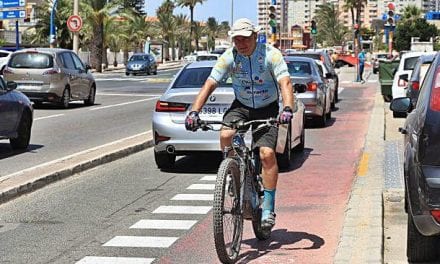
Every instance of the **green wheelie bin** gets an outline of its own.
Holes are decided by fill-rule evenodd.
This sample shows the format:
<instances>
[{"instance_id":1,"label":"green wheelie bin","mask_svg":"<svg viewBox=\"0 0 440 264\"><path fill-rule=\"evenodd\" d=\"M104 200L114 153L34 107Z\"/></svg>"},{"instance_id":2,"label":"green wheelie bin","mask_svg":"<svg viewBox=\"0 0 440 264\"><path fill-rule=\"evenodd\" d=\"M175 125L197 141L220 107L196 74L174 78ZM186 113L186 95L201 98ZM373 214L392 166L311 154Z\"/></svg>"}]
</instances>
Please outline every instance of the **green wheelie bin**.
<instances>
[{"instance_id":1,"label":"green wheelie bin","mask_svg":"<svg viewBox=\"0 0 440 264\"><path fill-rule=\"evenodd\" d=\"M379 80L381 87L381 93L383 97L386 102L390 102L392 99L392 87L394 76L396 72L400 62L400 60L387 60L385 61L380 61L379 66Z\"/></svg>"}]
</instances>

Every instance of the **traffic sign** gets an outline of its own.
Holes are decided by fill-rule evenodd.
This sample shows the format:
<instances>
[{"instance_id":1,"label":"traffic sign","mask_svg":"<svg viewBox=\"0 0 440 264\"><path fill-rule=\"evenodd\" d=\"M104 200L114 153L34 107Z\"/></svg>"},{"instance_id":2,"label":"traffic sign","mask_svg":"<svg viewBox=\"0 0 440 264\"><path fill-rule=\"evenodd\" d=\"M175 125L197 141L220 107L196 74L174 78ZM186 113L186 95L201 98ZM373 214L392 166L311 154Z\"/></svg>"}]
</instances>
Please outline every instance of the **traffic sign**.
<instances>
[{"instance_id":1,"label":"traffic sign","mask_svg":"<svg viewBox=\"0 0 440 264\"><path fill-rule=\"evenodd\" d=\"M266 38L266 34L262 33L260 33L259 35L258 33L258 38L257 42L261 43L265 43L267 42Z\"/></svg>"},{"instance_id":2,"label":"traffic sign","mask_svg":"<svg viewBox=\"0 0 440 264\"><path fill-rule=\"evenodd\" d=\"M0 20L7 19L20 19L25 18L26 14L25 10L13 10L9 11L0 11Z\"/></svg>"},{"instance_id":3,"label":"traffic sign","mask_svg":"<svg viewBox=\"0 0 440 264\"><path fill-rule=\"evenodd\" d=\"M68 29L73 32L78 32L82 27L82 22L83 24L81 17L77 15L73 15L68 18L67 23Z\"/></svg>"},{"instance_id":4,"label":"traffic sign","mask_svg":"<svg viewBox=\"0 0 440 264\"><path fill-rule=\"evenodd\" d=\"M24 7L26 4L26 0L2 0L4 1L0 1L0 8L11 8Z\"/></svg>"}]
</instances>

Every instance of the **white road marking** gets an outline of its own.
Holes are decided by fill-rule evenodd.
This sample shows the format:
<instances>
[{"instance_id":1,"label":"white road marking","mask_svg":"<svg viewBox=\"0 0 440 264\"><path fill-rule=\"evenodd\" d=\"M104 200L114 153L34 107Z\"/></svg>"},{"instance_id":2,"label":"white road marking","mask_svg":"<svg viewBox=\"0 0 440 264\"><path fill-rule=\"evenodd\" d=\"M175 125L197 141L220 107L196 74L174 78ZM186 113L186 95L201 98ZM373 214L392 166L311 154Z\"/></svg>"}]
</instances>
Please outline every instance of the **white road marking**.
<instances>
[{"instance_id":1,"label":"white road marking","mask_svg":"<svg viewBox=\"0 0 440 264\"><path fill-rule=\"evenodd\" d=\"M103 257L87 256L82 259L79 261L75 263L78 264L148 264L152 263L155 259L153 258L140 258L120 257Z\"/></svg>"},{"instance_id":2,"label":"white road marking","mask_svg":"<svg viewBox=\"0 0 440 264\"><path fill-rule=\"evenodd\" d=\"M116 236L102 246L117 247L140 247L144 248L148 247L159 248L166 248L171 246L179 237L167 237L147 236Z\"/></svg>"},{"instance_id":3,"label":"white road marking","mask_svg":"<svg viewBox=\"0 0 440 264\"><path fill-rule=\"evenodd\" d=\"M197 220L149 220L151 219L146 220L144 219L139 221L130 227L130 229L165 229L182 230L186 230L190 229L193 225L197 223Z\"/></svg>"},{"instance_id":4,"label":"white road marking","mask_svg":"<svg viewBox=\"0 0 440 264\"><path fill-rule=\"evenodd\" d=\"M110 105L88 109L91 111L104 109L109 108L121 106L126 105L142 102L146 101L155 100L160 97L154 97L150 98L144 99L128 102L122 103L111 105Z\"/></svg>"},{"instance_id":5,"label":"white road marking","mask_svg":"<svg viewBox=\"0 0 440 264\"><path fill-rule=\"evenodd\" d=\"M187 188L187 189L192 190L214 190L215 188L215 184L193 184L188 187Z\"/></svg>"},{"instance_id":6,"label":"white road marking","mask_svg":"<svg viewBox=\"0 0 440 264\"><path fill-rule=\"evenodd\" d=\"M171 200L176 200L193 201L212 201L213 199L213 194L178 194L171 198Z\"/></svg>"},{"instance_id":7,"label":"white road marking","mask_svg":"<svg viewBox=\"0 0 440 264\"><path fill-rule=\"evenodd\" d=\"M210 206L161 206L159 207L152 212L155 214L206 214L210 211L212 207Z\"/></svg>"},{"instance_id":8,"label":"white road marking","mask_svg":"<svg viewBox=\"0 0 440 264\"><path fill-rule=\"evenodd\" d=\"M133 138L151 133L151 129L149 131L137 134L129 137L123 138L119 140L113 141L105 144L82 151L73 154L54 160L31 167L8 175L0 177L0 182L4 181L5 180L29 171L34 170L38 168L46 166L60 162L62 162L76 156L82 155L95 150L101 148L115 144Z\"/></svg>"},{"instance_id":9,"label":"white road marking","mask_svg":"<svg viewBox=\"0 0 440 264\"><path fill-rule=\"evenodd\" d=\"M162 95L160 94L148 94L130 93L119 94L117 93L98 93L95 95L106 96L117 96L134 97L158 97Z\"/></svg>"},{"instance_id":10,"label":"white road marking","mask_svg":"<svg viewBox=\"0 0 440 264\"><path fill-rule=\"evenodd\" d=\"M43 116L45 117L34 118L34 121L46 119L57 117L66 115L64 114L55 114L57 115Z\"/></svg>"},{"instance_id":11,"label":"white road marking","mask_svg":"<svg viewBox=\"0 0 440 264\"><path fill-rule=\"evenodd\" d=\"M202 181L216 181L216 176L205 176L200 179Z\"/></svg>"}]
</instances>

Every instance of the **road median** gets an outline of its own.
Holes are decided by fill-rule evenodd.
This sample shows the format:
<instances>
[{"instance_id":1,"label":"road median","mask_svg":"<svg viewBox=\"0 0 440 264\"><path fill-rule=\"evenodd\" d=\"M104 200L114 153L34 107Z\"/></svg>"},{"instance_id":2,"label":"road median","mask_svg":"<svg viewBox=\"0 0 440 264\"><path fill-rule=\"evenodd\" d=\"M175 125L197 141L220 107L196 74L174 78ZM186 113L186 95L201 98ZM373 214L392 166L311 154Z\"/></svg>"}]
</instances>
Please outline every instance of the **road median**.
<instances>
[{"instance_id":1,"label":"road median","mask_svg":"<svg viewBox=\"0 0 440 264\"><path fill-rule=\"evenodd\" d=\"M23 194L32 192L47 185L75 174L118 159L125 157L130 154L149 148L153 145L152 132L148 131L137 135L125 138L100 146L89 149L46 163L8 175L0 177L0 204L13 199Z\"/></svg>"}]
</instances>

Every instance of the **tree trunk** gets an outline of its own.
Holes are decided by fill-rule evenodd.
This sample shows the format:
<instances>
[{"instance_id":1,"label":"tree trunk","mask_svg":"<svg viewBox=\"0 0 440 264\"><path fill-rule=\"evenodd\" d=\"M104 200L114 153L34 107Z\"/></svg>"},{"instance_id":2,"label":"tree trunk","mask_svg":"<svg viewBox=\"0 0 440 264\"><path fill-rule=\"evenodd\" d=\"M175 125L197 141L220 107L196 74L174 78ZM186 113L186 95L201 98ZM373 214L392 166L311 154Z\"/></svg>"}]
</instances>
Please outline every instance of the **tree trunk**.
<instances>
[{"instance_id":1,"label":"tree trunk","mask_svg":"<svg viewBox=\"0 0 440 264\"><path fill-rule=\"evenodd\" d=\"M190 29L189 48L189 52L192 53L192 42L193 38L194 24L193 16L194 8L193 6L190 6L190 18L191 22Z\"/></svg>"},{"instance_id":2,"label":"tree trunk","mask_svg":"<svg viewBox=\"0 0 440 264\"><path fill-rule=\"evenodd\" d=\"M103 44L103 23L99 23L101 24L94 28L94 35L93 35L90 48L91 52L91 61L92 67L96 69L97 72L102 72Z\"/></svg>"}]
</instances>

